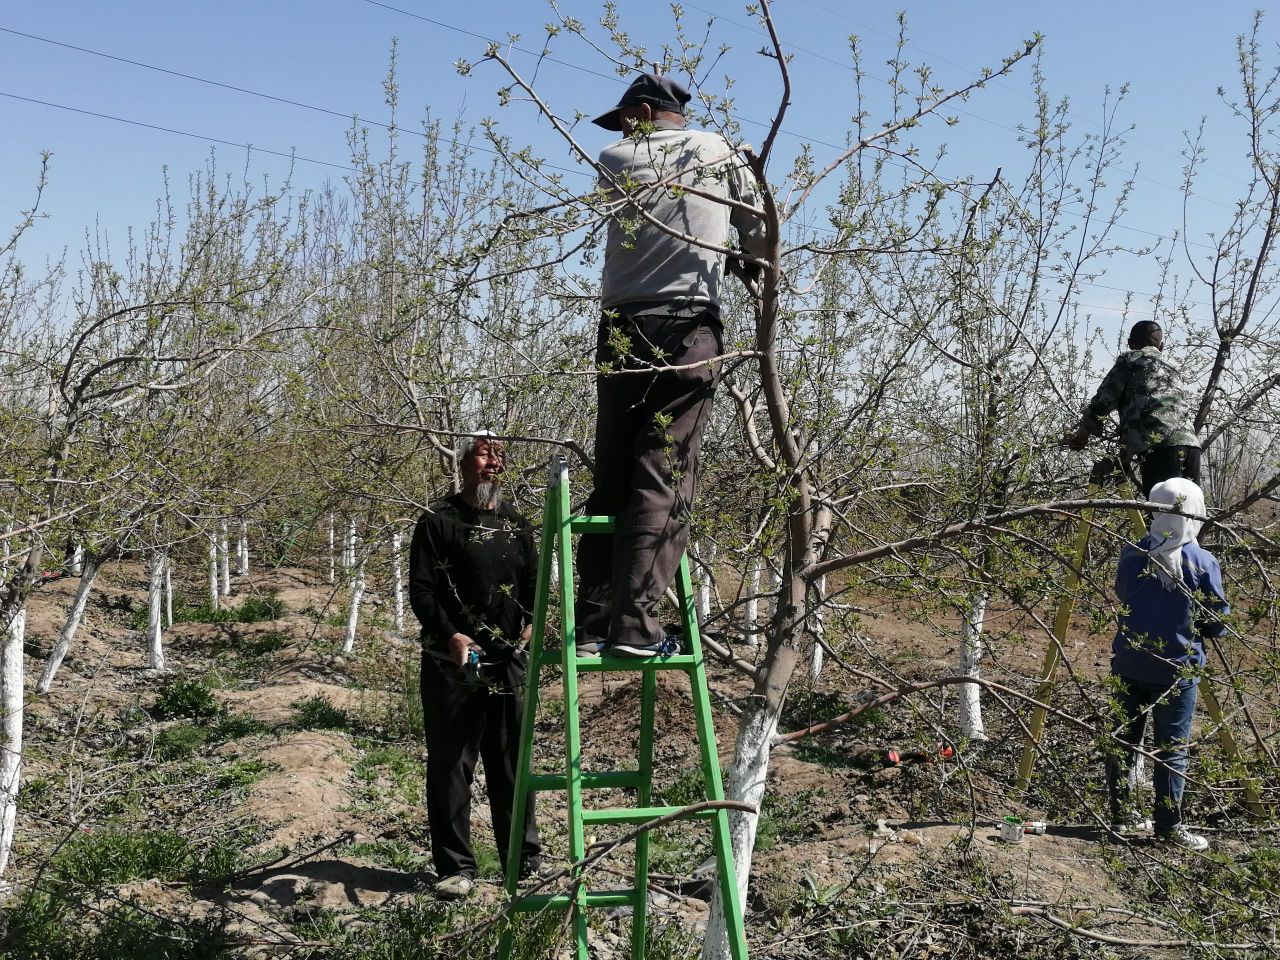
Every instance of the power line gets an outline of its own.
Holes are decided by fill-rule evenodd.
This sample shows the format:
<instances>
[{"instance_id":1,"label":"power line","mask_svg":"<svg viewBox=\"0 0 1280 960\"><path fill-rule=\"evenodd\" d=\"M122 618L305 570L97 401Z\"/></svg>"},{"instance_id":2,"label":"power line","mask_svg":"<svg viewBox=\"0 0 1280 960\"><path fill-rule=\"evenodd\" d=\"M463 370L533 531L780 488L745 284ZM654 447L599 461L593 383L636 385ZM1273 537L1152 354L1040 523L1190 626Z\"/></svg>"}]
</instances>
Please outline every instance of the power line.
<instances>
[{"instance_id":1,"label":"power line","mask_svg":"<svg viewBox=\"0 0 1280 960\"><path fill-rule=\"evenodd\" d=\"M15 100L139 127L246 150L313 164L349 171L351 166L307 157L290 152L284 152L177 129L147 122L139 121L6 92L0 90L0 96Z\"/></svg>"}]
</instances>

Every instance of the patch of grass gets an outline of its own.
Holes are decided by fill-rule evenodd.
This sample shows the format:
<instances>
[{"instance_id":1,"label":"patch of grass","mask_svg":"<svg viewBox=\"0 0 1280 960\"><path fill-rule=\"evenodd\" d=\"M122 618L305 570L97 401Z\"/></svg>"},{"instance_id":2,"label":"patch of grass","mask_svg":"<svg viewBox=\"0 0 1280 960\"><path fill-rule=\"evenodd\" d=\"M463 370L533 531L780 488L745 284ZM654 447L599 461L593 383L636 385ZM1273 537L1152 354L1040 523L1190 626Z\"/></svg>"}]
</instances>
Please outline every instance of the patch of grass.
<instances>
[{"instance_id":1,"label":"patch of grass","mask_svg":"<svg viewBox=\"0 0 1280 960\"><path fill-rule=\"evenodd\" d=\"M489 909L480 902L444 903L428 895L398 903L392 908L373 908L360 911L354 924L350 914L324 913L311 918L297 931L305 940L329 943L324 956L333 960L453 960L496 956L498 940L504 929L502 925L484 926L462 938L450 938L450 934L481 923ZM547 911L538 916L517 918L513 923L513 960L542 960L555 954L554 948L562 939L563 916L560 911Z\"/></svg>"},{"instance_id":2,"label":"patch of grass","mask_svg":"<svg viewBox=\"0 0 1280 960\"><path fill-rule=\"evenodd\" d=\"M236 740L249 736L266 732L269 728L263 723L255 718L247 715L227 712L218 722L214 730L214 736L219 740L224 742Z\"/></svg>"},{"instance_id":3,"label":"patch of grass","mask_svg":"<svg viewBox=\"0 0 1280 960\"><path fill-rule=\"evenodd\" d=\"M209 739L210 731L206 728L187 721L183 721L165 728L158 733L155 740L155 752L160 759L168 761L184 759L196 753Z\"/></svg>"},{"instance_id":4,"label":"patch of grass","mask_svg":"<svg viewBox=\"0 0 1280 960\"><path fill-rule=\"evenodd\" d=\"M224 709L216 700L208 683L202 678L179 676L167 680L149 712L154 719L161 720L175 719L204 720L213 720L222 716Z\"/></svg>"},{"instance_id":5,"label":"patch of grass","mask_svg":"<svg viewBox=\"0 0 1280 960\"><path fill-rule=\"evenodd\" d=\"M203 920L170 920L140 909L131 903L112 904L102 912L76 914L72 905L63 899L41 892L19 902L8 914L4 935L0 942L0 957L27 960L230 960L232 939L226 928L226 914Z\"/></svg>"},{"instance_id":6,"label":"patch of grass","mask_svg":"<svg viewBox=\"0 0 1280 960\"><path fill-rule=\"evenodd\" d=\"M228 875L235 870L242 856L243 839L234 832L220 836L207 846L201 846L190 838L169 830L131 830L109 828L103 830L76 834L52 859L53 870L60 882L70 887L89 889L124 883L137 879L155 879L166 881L209 882Z\"/></svg>"},{"instance_id":7,"label":"patch of grass","mask_svg":"<svg viewBox=\"0 0 1280 960\"><path fill-rule=\"evenodd\" d=\"M374 841L352 844L347 851L352 855L369 860L380 866L408 873L419 873L425 871L430 861L427 855L418 851L404 840L380 839Z\"/></svg>"},{"instance_id":8,"label":"patch of grass","mask_svg":"<svg viewBox=\"0 0 1280 960\"><path fill-rule=\"evenodd\" d=\"M253 658L260 658L284 649L291 642L291 637L285 631L273 630L256 634L245 638L241 646L241 651L245 656Z\"/></svg>"},{"instance_id":9,"label":"patch of grass","mask_svg":"<svg viewBox=\"0 0 1280 960\"><path fill-rule=\"evenodd\" d=\"M417 806L422 803L424 786L424 769L421 759L415 752L396 745L380 745L366 751L355 764L353 774L371 787L384 777L392 781L391 793L396 799L411 806Z\"/></svg>"},{"instance_id":10,"label":"patch of grass","mask_svg":"<svg viewBox=\"0 0 1280 960\"><path fill-rule=\"evenodd\" d=\"M757 826L756 850L770 850L780 842L793 843L808 837L816 820L814 811L818 800L826 795L821 787L801 791L790 796L782 797L766 792Z\"/></svg>"},{"instance_id":11,"label":"patch of grass","mask_svg":"<svg viewBox=\"0 0 1280 960\"><path fill-rule=\"evenodd\" d=\"M243 600L238 606L214 609L207 601L193 605L175 593L173 607L173 623L254 623L279 619L285 611L284 603L273 594L251 596ZM146 605L132 611L129 621L130 627L135 630L145 630L148 623L148 610Z\"/></svg>"},{"instance_id":12,"label":"patch of grass","mask_svg":"<svg viewBox=\"0 0 1280 960\"><path fill-rule=\"evenodd\" d=\"M326 697L321 694L296 700L293 705L295 716L292 725L295 729L315 729L348 730L352 724L352 719L347 711L336 706Z\"/></svg>"},{"instance_id":13,"label":"patch of grass","mask_svg":"<svg viewBox=\"0 0 1280 960\"><path fill-rule=\"evenodd\" d=\"M672 806L686 806L703 801L706 797L702 772L700 767L681 770L669 786L656 791L663 805Z\"/></svg>"},{"instance_id":14,"label":"patch of grass","mask_svg":"<svg viewBox=\"0 0 1280 960\"><path fill-rule=\"evenodd\" d=\"M498 851L496 845L483 841L473 842L477 877L484 878L502 878L502 873Z\"/></svg>"}]
</instances>

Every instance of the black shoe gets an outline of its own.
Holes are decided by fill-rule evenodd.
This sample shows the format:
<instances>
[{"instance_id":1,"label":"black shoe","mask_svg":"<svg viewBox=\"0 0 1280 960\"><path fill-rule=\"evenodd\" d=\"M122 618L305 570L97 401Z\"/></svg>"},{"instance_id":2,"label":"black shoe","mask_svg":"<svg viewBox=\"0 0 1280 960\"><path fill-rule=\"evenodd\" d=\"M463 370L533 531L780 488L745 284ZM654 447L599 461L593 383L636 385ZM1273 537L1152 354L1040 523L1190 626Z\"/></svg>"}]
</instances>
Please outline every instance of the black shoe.
<instances>
[{"instance_id":1,"label":"black shoe","mask_svg":"<svg viewBox=\"0 0 1280 960\"><path fill-rule=\"evenodd\" d=\"M666 658L681 653L681 644L679 639L673 635L668 634L655 644L631 643L627 642L610 644L604 648L603 653L630 658Z\"/></svg>"}]
</instances>

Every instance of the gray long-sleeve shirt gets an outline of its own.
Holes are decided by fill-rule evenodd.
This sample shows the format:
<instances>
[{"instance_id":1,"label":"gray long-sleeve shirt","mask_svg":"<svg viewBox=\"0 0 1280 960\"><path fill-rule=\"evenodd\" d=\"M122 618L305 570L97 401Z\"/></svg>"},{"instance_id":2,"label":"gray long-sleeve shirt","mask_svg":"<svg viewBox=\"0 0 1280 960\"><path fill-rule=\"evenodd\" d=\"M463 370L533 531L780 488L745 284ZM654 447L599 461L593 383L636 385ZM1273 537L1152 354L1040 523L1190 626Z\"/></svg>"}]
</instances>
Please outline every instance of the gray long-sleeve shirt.
<instances>
[{"instance_id":1,"label":"gray long-sleeve shirt","mask_svg":"<svg viewBox=\"0 0 1280 960\"><path fill-rule=\"evenodd\" d=\"M743 159L719 133L682 129L659 123L651 133L618 141L603 149L599 161L622 189L602 176L600 186L609 197L611 217L606 243L601 302L606 309L637 302L683 300L719 307L726 251L734 248L728 228L735 227L743 250L754 257L766 255L764 222L762 217L716 200L723 197L758 208L755 183ZM701 241L704 247L672 235L646 219L641 210L672 230Z\"/></svg>"}]
</instances>

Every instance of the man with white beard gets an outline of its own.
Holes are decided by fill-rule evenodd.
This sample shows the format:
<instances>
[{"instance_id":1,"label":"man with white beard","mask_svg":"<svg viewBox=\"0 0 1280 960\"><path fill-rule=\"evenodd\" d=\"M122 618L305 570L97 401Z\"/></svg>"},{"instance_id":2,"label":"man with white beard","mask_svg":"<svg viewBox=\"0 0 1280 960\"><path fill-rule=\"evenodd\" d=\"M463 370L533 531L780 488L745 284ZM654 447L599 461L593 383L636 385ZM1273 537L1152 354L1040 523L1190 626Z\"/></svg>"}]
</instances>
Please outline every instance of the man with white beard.
<instances>
[{"instance_id":1,"label":"man with white beard","mask_svg":"<svg viewBox=\"0 0 1280 960\"><path fill-rule=\"evenodd\" d=\"M426 804L439 897L453 900L469 895L474 886L476 863L470 840L471 787L478 756L483 757L496 845L505 870L515 786L526 661L521 646L530 636L537 564L532 527L500 496L506 446L484 432L466 440L458 453L462 489L425 512L415 527L410 556L410 601L423 629L421 686L427 753ZM521 856L521 875L537 871L542 856L531 803L524 828Z\"/></svg>"}]
</instances>

